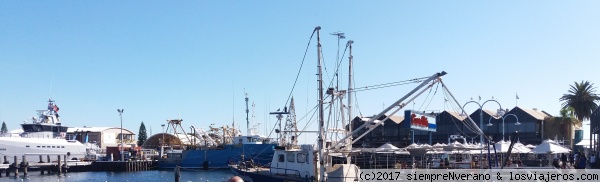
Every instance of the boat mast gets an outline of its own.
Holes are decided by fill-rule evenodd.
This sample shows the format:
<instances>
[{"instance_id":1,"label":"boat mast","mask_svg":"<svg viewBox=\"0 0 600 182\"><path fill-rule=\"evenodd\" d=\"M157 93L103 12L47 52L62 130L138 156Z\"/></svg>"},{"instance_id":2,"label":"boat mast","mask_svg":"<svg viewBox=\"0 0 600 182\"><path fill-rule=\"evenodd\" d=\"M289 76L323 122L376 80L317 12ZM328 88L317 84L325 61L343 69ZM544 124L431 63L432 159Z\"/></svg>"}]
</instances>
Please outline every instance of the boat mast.
<instances>
[{"instance_id":1,"label":"boat mast","mask_svg":"<svg viewBox=\"0 0 600 182\"><path fill-rule=\"evenodd\" d=\"M323 96L322 73L321 50L320 35L320 31L321 27L317 26L314 31L317 31L317 42L318 40L317 46L318 66L317 64L318 70L318 74L317 72L318 78L318 94L319 122L319 127L318 144L319 156L318 160L320 164L319 175L319 181L325 181L325 174L324 151L324 125Z\"/></svg>"},{"instance_id":2,"label":"boat mast","mask_svg":"<svg viewBox=\"0 0 600 182\"><path fill-rule=\"evenodd\" d=\"M348 133L352 133L353 126L352 121L353 123L352 103L352 92L353 88L352 81L352 69L353 63L352 48L353 40L348 40L347 44L349 48L349 71L348 76L349 74L348 87L348 93L347 91L348 97L348 118L349 122L348 127ZM351 151L352 147L352 136L351 136L345 141L346 143L346 150ZM350 164L351 161L349 157L347 159L347 164Z\"/></svg>"},{"instance_id":3,"label":"boat mast","mask_svg":"<svg viewBox=\"0 0 600 182\"><path fill-rule=\"evenodd\" d=\"M247 135L250 135L250 131L249 118L249 113L248 102L249 100L248 95L249 94L245 93L246 110L246 114L247 128Z\"/></svg>"}]
</instances>

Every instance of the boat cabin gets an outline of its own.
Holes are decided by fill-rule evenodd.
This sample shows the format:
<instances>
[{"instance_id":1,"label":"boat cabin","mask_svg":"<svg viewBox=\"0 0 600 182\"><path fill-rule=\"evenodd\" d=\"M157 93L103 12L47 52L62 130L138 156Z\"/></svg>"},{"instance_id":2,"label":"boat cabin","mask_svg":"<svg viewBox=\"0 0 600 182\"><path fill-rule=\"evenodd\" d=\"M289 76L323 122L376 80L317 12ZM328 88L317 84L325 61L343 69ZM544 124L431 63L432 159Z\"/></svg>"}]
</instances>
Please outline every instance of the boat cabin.
<instances>
[{"instance_id":1,"label":"boat cabin","mask_svg":"<svg viewBox=\"0 0 600 182\"><path fill-rule=\"evenodd\" d=\"M262 137L258 135L254 135L252 136L240 136L234 137L234 141L233 139L234 144L262 144L264 140L263 137Z\"/></svg>"},{"instance_id":2,"label":"boat cabin","mask_svg":"<svg viewBox=\"0 0 600 182\"><path fill-rule=\"evenodd\" d=\"M299 149L275 150L274 156L272 160L270 168L272 174L297 176L299 177L306 178L314 176L316 168L314 161L316 160L313 153L314 149L312 145L301 145Z\"/></svg>"}]
</instances>

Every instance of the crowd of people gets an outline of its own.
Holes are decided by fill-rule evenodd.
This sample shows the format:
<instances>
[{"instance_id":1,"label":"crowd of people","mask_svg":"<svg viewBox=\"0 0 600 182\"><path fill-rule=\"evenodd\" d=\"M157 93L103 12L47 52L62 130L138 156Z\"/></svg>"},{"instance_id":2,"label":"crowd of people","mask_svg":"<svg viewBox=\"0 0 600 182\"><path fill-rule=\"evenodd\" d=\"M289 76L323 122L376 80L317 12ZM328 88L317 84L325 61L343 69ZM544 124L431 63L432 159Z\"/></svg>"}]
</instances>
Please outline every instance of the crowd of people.
<instances>
[{"instance_id":1,"label":"crowd of people","mask_svg":"<svg viewBox=\"0 0 600 182\"><path fill-rule=\"evenodd\" d=\"M598 168L596 160L597 160L596 155L592 153L589 157L587 157L583 154L580 153L582 152L578 152L571 154L568 157L566 154L562 154L559 158L555 158L553 162L553 166L558 169L571 169L569 168L578 169L583 169L587 168L588 164L590 168L594 169Z\"/></svg>"}]
</instances>

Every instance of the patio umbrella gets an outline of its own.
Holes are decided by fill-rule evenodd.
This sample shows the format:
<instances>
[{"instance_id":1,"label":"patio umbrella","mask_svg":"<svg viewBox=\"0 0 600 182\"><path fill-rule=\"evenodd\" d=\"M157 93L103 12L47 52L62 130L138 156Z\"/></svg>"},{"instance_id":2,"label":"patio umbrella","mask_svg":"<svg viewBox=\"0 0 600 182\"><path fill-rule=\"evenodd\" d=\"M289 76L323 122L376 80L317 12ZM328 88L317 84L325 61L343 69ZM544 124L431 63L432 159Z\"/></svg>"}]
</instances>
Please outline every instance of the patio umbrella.
<instances>
[{"instance_id":1,"label":"patio umbrella","mask_svg":"<svg viewBox=\"0 0 600 182\"><path fill-rule=\"evenodd\" d=\"M567 153L571 152L571 150L561 146L557 143L552 141L545 140L547 141L545 141L533 149L532 152L536 154L552 154L563 153Z\"/></svg>"},{"instance_id":2,"label":"patio umbrella","mask_svg":"<svg viewBox=\"0 0 600 182\"><path fill-rule=\"evenodd\" d=\"M401 149L389 143L387 143L375 149L375 152L378 153L393 153L395 151L399 151L397 150Z\"/></svg>"},{"instance_id":3,"label":"patio umbrella","mask_svg":"<svg viewBox=\"0 0 600 182\"><path fill-rule=\"evenodd\" d=\"M524 146L528 147L526 148L532 149L536 147L536 146L529 144Z\"/></svg>"}]
</instances>

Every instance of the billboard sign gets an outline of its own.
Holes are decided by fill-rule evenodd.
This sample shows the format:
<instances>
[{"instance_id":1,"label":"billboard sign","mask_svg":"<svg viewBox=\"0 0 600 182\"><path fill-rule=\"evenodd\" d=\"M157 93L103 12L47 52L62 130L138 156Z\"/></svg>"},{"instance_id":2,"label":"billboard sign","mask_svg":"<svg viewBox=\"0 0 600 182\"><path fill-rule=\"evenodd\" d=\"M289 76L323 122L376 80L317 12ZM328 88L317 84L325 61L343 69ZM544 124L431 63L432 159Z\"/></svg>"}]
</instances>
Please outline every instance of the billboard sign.
<instances>
[{"instance_id":1,"label":"billboard sign","mask_svg":"<svg viewBox=\"0 0 600 182\"><path fill-rule=\"evenodd\" d=\"M436 132L437 127L434 118L433 121L429 121L428 117L427 117L423 115L418 115L414 113L413 114L411 110L406 110L405 113L405 119L403 122L403 127L405 128L409 128L419 130L427 131Z\"/></svg>"}]
</instances>

